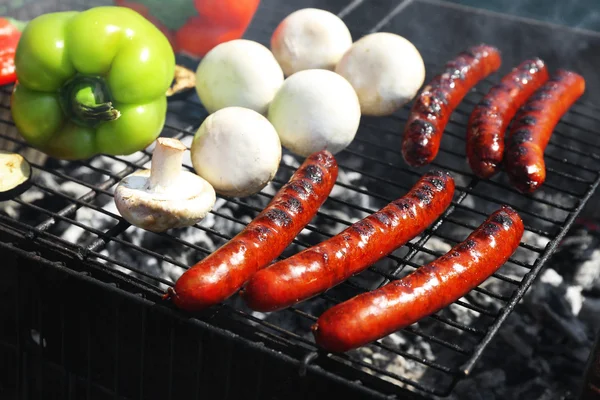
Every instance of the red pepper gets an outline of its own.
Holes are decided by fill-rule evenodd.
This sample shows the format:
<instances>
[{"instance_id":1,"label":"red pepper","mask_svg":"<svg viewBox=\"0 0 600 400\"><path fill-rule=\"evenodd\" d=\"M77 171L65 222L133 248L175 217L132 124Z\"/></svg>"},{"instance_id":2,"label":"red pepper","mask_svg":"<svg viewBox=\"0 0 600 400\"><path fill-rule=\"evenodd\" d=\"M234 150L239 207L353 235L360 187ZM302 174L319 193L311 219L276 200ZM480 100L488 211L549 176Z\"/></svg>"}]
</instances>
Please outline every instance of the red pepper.
<instances>
[{"instance_id":1,"label":"red pepper","mask_svg":"<svg viewBox=\"0 0 600 400\"><path fill-rule=\"evenodd\" d=\"M5 85L13 82L16 80L16 76L14 58L18 42L20 38L22 29L24 28L25 23L8 18L0 18L0 85Z\"/></svg>"},{"instance_id":2,"label":"red pepper","mask_svg":"<svg viewBox=\"0 0 600 400\"><path fill-rule=\"evenodd\" d=\"M156 6L161 0L113 0L116 5L130 8L136 11L156 25L165 35L170 42L175 52L183 52L194 57L201 57L220 43L241 38L244 34L258 8L260 0L186 0L170 1L170 5L177 14L184 13L185 24L175 27L167 24L165 15L157 15ZM192 6L192 12L187 12L186 6ZM157 9L164 14L165 7ZM197 15L193 12L193 8L197 10Z\"/></svg>"},{"instance_id":3,"label":"red pepper","mask_svg":"<svg viewBox=\"0 0 600 400\"><path fill-rule=\"evenodd\" d=\"M175 39L179 50L191 56L203 56L216 46L221 43L241 38L245 32L245 27L237 28L233 28L209 21L201 17L192 17L176 32Z\"/></svg>"},{"instance_id":4,"label":"red pepper","mask_svg":"<svg viewBox=\"0 0 600 400\"><path fill-rule=\"evenodd\" d=\"M195 56L203 56L214 47L219 44L228 41L241 38L249 25L258 7L260 0L193 0L199 16L189 18L187 22L176 32L176 41L179 50Z\"/></svg>"}]
</instances>

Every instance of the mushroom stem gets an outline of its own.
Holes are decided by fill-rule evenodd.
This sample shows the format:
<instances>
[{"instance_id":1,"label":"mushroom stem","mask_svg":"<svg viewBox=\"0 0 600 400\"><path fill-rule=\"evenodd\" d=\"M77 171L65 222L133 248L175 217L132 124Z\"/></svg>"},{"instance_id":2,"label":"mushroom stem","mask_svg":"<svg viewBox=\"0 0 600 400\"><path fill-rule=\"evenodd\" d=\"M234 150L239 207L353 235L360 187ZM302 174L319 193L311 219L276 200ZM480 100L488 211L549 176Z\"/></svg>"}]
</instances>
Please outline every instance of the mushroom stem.
<instances>
[{"instance_id":1,"label":"mushroom stem","mask_svg":"<svg viewBox=\"0 0 600 400\"><path fill-rule=\"evenodd\" d=\"M176 182L181 172L183 153L187 148L178 140L173 138L158 138L157 143L152 156L151 169L150 177L148 181L148 190L157 192L161 192Z\"/></svg>"}]
</instances>

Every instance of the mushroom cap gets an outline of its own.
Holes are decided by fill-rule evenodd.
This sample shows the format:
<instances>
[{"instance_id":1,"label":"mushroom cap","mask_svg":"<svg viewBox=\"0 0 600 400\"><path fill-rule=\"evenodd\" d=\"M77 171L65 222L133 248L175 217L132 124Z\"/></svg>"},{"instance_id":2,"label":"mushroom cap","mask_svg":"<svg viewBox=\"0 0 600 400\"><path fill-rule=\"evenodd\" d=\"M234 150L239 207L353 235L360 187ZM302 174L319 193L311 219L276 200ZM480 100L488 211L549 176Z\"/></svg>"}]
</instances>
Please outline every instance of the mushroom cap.
<instances>
[{"instance_id":1,"label":"mushroom cap","mask_svg":"<svg viewBox=\"0 0 600 400\"><path fill-rule=\"evenodd\" d=\"M196 90L202 103L209 113L228 107L237 106L251 109L263 114L267 111L269 104L282 84L284 79L283 72L270 50L261 44L249 40L239 39L219 44L207 53L198 66L196 73Z\"/></svg>"},{"instance_id":2,"label":"mushroom cap","mask_svg":"<svg viewBox=\"0 0 600 400\"><path fill-rule=\"evenodd\" d=\"M353 140L358 129L361 115L359 102L356 93L348 81L339 75L331 71L319 69L299 71L285 80L282 87L270 105L268 117L278 133L284 147L301 156L307 156L317 151L326 149L335 154L347 147Z\"/></svg>"},{"instance_id":3,"label":"mushroom cap","mask_svg":"<svg viewBox=\"0 0 600 400\"><path fill-rule=\"evenodd\" d=\"M252 110L239 107L228 107L208 116L202 124L195 135L191 148L191 157L195 171L212 185L219 194L230 197L244 197L258 192L272 180L278 169L282 152L280 140L273 126L264 116Z\"/></svg>"},{"instance_id":4,"label":"mushroom cap","mask_svg":"<svg viewBox=\"0 0 600 400\"><path fill-rule=\"evenodd\" d=\"M116 207L123 218L133 225L154 232L162 232L169 229L190 226L202 220L212 209L216 200L215 191L207 181L191 172L182 171L176 181L162 191L149 191L147 187L150 175L150 170L140 170L122 179L115 191L114 195Z\"/></svg>"},{"instance_id":5,"label":"mushroom cap","mask_svg":"<svg viewBox=\"0 0 600 400\"><path fill-rule=\"evenodd\" d=\"M282 20L271 37L271 50L287 77L298 71L310 69L324 69L333 70L339 61L352 44L351 34L344 22L336 15L328 11L312 8L305 8L292 13Z\"/></svg>"},{"instance_id":6,"label":"mushroom cap","mask_svg":"<svg viewBox=\"0 0 600 400\"><path fill-rule=\"evenodd\" d=\"M382 116L391 114L414 98L425 80L425 67L420 53L412 43L401 36L390 33L380 32L367 35L355 42L342 58L336 67L336 72L347 79L351 83L358 95L363 115Z\"/></svg>"}]
</instances>

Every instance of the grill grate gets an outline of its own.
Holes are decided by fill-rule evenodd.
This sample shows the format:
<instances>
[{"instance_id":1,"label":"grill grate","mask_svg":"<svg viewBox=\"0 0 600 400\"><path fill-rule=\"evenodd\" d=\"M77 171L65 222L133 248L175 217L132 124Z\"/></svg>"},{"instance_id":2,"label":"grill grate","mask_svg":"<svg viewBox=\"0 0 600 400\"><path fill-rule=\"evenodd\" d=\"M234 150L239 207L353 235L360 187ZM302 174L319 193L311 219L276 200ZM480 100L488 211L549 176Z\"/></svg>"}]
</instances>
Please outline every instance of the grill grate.
<instances>
[{"instance_id":1,"label":"grill grate","mask_svg":"<svg viewBox=\"0 0 600 400\"><path fill-rule=\"evenodd\" d=\"M531 196L522 195L509 187L503 175L483 182L471 174L464 154L464 133L470 110L499 77L495 76L482 82L461 104L448 125L439 155L430 167L416 169L405 166L400 153L401 132L409 110L408 106L390 118L363 118L355 141L337 157L341 172L335 189L318 214L280 258L286 257L305 247L321 241L405 193L427 169L437 167L450 171L457 182L457 190L451 208L419 237L362 273L317 298L267 316L247 310L237 296L197 317L228 327L248 339L262 341L294 358L302 365L315 363L350 380L358 376L364 384L390 394L400 385L438 396L447 395L459 379L469 373L485 348L534 280L600 182L600 142L595 142L593 126L599 122L598 107L580 102L560 122L546 152L548 179L543 188ZM0 212L0 225L26 234L30 240L73 251L82 260L95 260L116 271L154 299L174 282L164 271L174 271L178 274L229 239L262 210L279 187L287 181L302 160L285 151L276 179L260 193L245 199L219 199L211 216L194 227L163 234L144 233L128 224L111 207L112 191L119 180L139 168L148 166L152 151L146 150L127 157L98 156L83 162L31 162L37 176L31 190L40 194L37 201L25 201L23 195L5 204L22 210L17 219L8 212ZM519 211L525 223L526 233L518 251L501 270L469 294L446 309L386 339L342 355L323 354L317 351L308 328L325 309L358 293L373 289L402 276L445 252L449 246L463 240L492 211L505 202ZM206 115L193 93L187 98L171 102L163 135L176 137L188 144ZM371 18L353 12L364 1L346 1L334 10L345 18L356 39L361 34L351 23L380 29L411 2L372 1ZM274 7L264 0L247 37L265 43L276 23L293 9L290 4ZM20 152L29 151L26 143L16 137L9 110L9 86L0 90L0 139ZM440 66L437 56L423 51L429 78ZM15 16L22 16L32 4L12 11ZM400 367L390 369L388 360L397 360ZM30 13L55 10L31 8Z\"/></svg>"}]
</instances>

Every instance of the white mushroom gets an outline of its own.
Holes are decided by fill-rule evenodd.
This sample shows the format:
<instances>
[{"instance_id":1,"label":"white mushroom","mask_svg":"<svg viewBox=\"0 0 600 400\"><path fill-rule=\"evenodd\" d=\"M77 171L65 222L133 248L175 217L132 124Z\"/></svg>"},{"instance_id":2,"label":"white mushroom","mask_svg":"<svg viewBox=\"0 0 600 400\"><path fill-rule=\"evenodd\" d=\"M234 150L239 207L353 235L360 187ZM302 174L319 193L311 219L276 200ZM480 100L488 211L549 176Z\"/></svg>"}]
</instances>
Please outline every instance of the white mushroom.
<instances>
[{"instance_id":1,"label":"white mushroom","mask_svg":"<svg viewBox=\"0 0 600 400\"><path fill-rule=\"evenodd\" d=\"M425 79L425 68L424 63L419 52L411 42L401 36L390 33L380 32L367 35L356 41L339 62L336 68L336 72L344 77L352 84L358 95L363 115L382 116L391 114L414 98Z\"/></svg>"},{"instance_id":2,"label":"white mushroom","mask_svg":"<svg viewBox=\"0 0 600 400\"><path fill-rule=\"evenodd\" d=\"M114 197L116 206L123 218L133 225L154 232L161 232L173 228L191 226L205 217L212 208L216 200L216 194L211 185L202 178L191 172L181 170L183 153L187 149L179 140L172 138L158 138L156 146L152 156L151 169L138 171L124 178L115 189Z\"/></svg>"},{"instance_id":3,"label":"white mushroom","mask_svg":"<svg viewBox=\"0 0 600 400\"><path fill-rule=\"evenodd\" d=\"M309 69L324 69L333 70L341 58L352 44L351 34L344 22L337 15L324 10L312 8L306 8L294 12L289 15L278 25L271 38L271 50L287 77L298 71Z\"/></svg>"},{"instance_id":4,"label":"white mushroom","mask_svg":"<svg viewBox=\"0 0 600 400\"><path fill-rule=\"evenodd\" d=\"M262 115L252 110L238 107L228 107L208 116L197 131L191 147L191 154L192 162L196 172L213 185L217 193L230 197L244 197L258 192L272 180L276 173L281 159L281 144L277 133L269 121Z\"/></svg>"},{"instance_id":5,"label":"white mushroom","mask_svg":"<svg viewBox=\"0 0 600 400\"><path fill-rule=\"evenodd\" d=\"M270 50L261 44L248 40L240 39L222 43L215 47L203 58L196 71L196 89L200 99L205 108L211 113L226 107L237 106L251 109L265 115L271 101L283 82L284 76L280 67Z\"/></svg>"},{"instance_id":6,"label":"white mushroom","mask_svg":"<svg viewBox=\"0 0 600 400\"><path fill-rule=\"evenodd\" d=\"M299 71L287 79L271 104L268 116L280 137L282 145L291 151L302 156L308 156L314 152L326 149L335 154L347 147L355 137L361 117L359 101L353 88L343 77L331 71L319 69Z\"/></svg>"}]
</instances>

